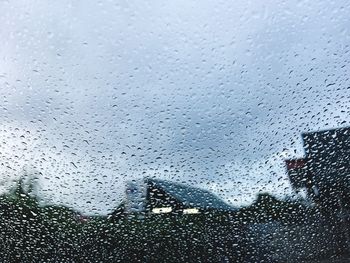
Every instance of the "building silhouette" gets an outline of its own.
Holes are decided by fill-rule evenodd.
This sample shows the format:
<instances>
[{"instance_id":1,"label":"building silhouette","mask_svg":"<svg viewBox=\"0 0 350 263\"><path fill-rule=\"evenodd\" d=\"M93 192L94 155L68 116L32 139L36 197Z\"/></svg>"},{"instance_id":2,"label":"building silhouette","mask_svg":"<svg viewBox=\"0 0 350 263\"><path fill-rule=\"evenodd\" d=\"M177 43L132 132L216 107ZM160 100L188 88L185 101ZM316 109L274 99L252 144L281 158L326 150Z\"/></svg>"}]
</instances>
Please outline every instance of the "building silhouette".
<instances>
[{"instance_id":1,"label":"building silhouette","mask_svg":"<svg viewBox=\"0 0 350 263\"><path fill-rule=\"evenodd\" d=\"M309 198L322 207L329 210L344 209L349 209L350 199L350 128L340 128L336 129L315 132L303 133L302 136L305 153L305 158L286 160L286 164L289 177L292 187L297 190L305 189Z\"/></svg>"},{"instance_id":2,"label":"building silhouette","mask_svg":"<svg viewBox=\"0 0 350 263\"><path fill-rule=\"evenodd\" d=\"M125 213L130 214L136 213L153 214L198 214L213 211L225 212L234 211L235 209L210 192L206 190L177 183L158 179L148 178L137 181L131 181L127 183L125 206Z\"/></svg>"}]
</instances>

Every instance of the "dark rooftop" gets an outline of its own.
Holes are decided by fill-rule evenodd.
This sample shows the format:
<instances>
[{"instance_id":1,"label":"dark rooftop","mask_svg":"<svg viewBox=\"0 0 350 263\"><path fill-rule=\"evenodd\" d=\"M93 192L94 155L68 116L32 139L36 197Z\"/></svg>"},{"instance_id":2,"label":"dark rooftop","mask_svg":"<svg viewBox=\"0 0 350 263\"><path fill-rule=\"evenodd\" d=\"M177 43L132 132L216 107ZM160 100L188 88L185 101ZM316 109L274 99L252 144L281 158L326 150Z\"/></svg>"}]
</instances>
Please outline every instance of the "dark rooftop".
<instances>
[{"instance_id":1,"label":"dark rooftop","mask_svg":"<svg viewBox=\"0 0 350 263\"><path fill-rule=\"evenodd\" d=\"M230 210L235 210L237 209L229 205L212 193L206 190L195 187L193 187L178 183L174 182L148 178L146 181L154 186L161 188L163 190L185 205L198 208L207 209Z\"/></svg>"}]
</instances>

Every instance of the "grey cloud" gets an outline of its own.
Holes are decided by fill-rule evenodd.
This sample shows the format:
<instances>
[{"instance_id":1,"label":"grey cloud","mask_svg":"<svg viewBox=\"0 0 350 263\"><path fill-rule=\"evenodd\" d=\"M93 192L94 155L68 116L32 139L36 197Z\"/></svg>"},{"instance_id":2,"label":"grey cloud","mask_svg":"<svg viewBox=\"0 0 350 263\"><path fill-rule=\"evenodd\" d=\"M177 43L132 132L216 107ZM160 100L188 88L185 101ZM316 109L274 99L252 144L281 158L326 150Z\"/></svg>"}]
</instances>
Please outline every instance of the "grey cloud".
<instances>
[{"instance_id":1,"label":"grey cloud","mask_svg":"<svg viewBox=\"0 0 350 263\"><path fill-rule=\"evenodd\" d=\"M83 1L48 3L40 1L30 5L20 1L16 3L0 3L4 15L0 19L0 38L6 40L1 44L0 83L3 87L1 94L5 100L0 118L6 130L1 132L4 138L11 138L11 129L28 130L38 138L26 158L45 175L42 184L46 197L54 202L62 202L88 212L96 209L105 214L122 199L125 180L145 176L155 176L210 187L226 199L251 200L254 191L261 189L271 190L281 182L274 179L284 177L280 192L291 193L281 164L283 157L294 157L302 155L300 132L349 125L349 67L348 6L341 2L315 1L311 3L302 1L282 2L239 2L183 1L171 3L151 2L136 3L127 1L95 3ZM2 156L20 171L23 164L16 161L9 151L21 151L17 137L11 142L14 148L4 150ZM243 181L243 192L236 191L238 181Z\"/></svg>"}]
</instances>

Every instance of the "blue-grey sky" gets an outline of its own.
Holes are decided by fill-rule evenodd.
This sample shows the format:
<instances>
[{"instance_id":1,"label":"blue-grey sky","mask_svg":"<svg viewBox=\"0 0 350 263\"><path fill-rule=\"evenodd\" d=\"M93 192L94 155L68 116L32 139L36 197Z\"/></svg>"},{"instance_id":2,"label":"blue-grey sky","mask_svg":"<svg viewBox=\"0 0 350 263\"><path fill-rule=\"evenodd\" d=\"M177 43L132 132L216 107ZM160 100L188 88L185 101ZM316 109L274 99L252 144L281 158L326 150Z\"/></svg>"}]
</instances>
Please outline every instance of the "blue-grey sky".
<instances>
[{"instance_id":1,"label":"blue-grey sky","mask_svg":"<svg viewBox=\"0 0 350 263\"><path fill-rule=\"evenodd\" d=\"M150 176L172 180L209 189L231 204L238 205L250 203L258 191L269 191L279 196L292 194L285 172L283 159L303 156L300 132L344 126L349 126L350 102L349 60L350 42L350 6L344 1L171 1L33 1L0 1L0 90L3 101L0 113L0 152L3 189L7 189L10 181L25 172L40 173L40 194L45 202L65 204L86 213L111 211L123 198L125 181Z\"/></svg>"}]
</instances>

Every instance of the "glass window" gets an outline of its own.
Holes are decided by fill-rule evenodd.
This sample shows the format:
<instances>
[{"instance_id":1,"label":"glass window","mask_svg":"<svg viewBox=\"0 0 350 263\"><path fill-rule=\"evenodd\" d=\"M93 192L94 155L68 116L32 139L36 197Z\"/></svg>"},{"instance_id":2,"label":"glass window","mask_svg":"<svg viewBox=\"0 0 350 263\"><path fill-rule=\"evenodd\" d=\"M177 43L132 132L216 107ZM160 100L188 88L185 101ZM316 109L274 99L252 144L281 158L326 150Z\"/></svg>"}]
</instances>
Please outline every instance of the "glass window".
<instances>
[{"instance_id":1,"label":"glass window","mask_svg":"<svg viewBox=\"0 0 350 263\"><path fill-rule=\"evenodd\" d=\"M333 1L260 1L256 0L218 1L196 0L164 1L4 1L0 2L0 94L2 99L0 115L0 262L297 262L350 262L350 79L350 49L349 20L350 6L345 0Z\"/></svg>"}]
</instances>

